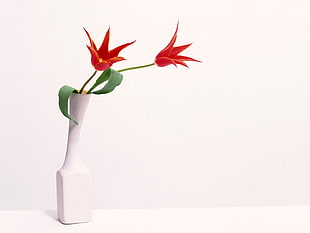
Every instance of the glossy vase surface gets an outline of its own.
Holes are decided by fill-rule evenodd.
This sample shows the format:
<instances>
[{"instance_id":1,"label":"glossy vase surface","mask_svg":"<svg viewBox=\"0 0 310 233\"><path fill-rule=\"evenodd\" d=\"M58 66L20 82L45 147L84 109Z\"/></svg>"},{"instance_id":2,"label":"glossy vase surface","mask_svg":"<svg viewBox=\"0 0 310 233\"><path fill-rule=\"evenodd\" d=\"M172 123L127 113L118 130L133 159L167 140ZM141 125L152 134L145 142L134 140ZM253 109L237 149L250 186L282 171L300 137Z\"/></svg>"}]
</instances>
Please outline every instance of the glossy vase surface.
<instances>
[{"instance_id":1,"label":"glossy vase surface","mask_svg":"<svg viewBox=\"0 0 310 233\"><path fill-rule=\"evenodd\" d=\"M57 190L57 212L59 221L65 224L69 224L87 222L91 221L92 211L92 192L91 175L89 169L84 165L79 148L79 139L85 113L90 99L90 95L73 93L70 97L70 109L69 109L71 117L77 121L78 125L69 120L69 130L68 135L67 148L64 162L61 168L57 172L56 176Z\"/></svg>"}]
</instances>

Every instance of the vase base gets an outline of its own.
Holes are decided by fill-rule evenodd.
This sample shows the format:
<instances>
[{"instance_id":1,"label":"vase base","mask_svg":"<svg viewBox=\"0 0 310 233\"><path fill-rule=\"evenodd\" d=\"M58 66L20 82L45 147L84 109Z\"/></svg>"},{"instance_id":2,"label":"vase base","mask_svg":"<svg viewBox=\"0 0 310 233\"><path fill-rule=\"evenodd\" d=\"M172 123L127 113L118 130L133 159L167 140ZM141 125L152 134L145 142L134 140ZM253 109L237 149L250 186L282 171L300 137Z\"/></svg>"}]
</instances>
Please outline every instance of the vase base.
<instances>
[{"instance_id":1,"label":"vase base","mask_svg":"<svg viewBox=\"0 0 310 233\"><path fill-rule=\"evenodd\" d=\"M90 219L87 221L77 221L79 220L68 221L64 219L60 219L59 217L58 221L63 224L66 225L71 225L78 224L87 223L91 222L91 219Z\"/></svg>"},{"instance_id":2,"label":"vase base","mask_svg":"<svg viewBox=\"0 0 310 233\"><path fill-rule=\"evenodd\" d=\"M91 222L91 212L92 208L91 201L91 178L89 172L66 172L59 170L56 175L57 181L57 205L58 219L61 223L66 224L70 224L87 222Z\"/></svg>"}]
</instances>

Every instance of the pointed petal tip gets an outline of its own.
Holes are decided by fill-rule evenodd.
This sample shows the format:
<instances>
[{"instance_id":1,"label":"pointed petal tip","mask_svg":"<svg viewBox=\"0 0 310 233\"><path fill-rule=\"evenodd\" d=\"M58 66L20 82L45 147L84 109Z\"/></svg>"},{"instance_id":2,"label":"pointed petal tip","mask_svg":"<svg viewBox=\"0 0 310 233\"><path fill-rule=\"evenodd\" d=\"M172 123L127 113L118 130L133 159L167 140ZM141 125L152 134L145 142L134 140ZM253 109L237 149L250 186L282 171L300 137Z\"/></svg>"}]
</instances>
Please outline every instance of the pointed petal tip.
<instances>
[{"instance_id":1,"label":"pointed petal tip","mask_svg":"<svg viewBox=\"0 0 310 233\"><path fill-rule=\"evenodd\" d=\"M178 31L179 25L179 19L177 22L176 30L175 35Z\"/></svg>"},{"instance_id":2,"label":"pointed petal tip","mask_svg":"<svg viewBox=\"0 0 310 233\"><path fill-rule=\"evenodd\" d=\"M107 31L108 32L110 33L110 25Z\"/></svg>"}]
</instances>

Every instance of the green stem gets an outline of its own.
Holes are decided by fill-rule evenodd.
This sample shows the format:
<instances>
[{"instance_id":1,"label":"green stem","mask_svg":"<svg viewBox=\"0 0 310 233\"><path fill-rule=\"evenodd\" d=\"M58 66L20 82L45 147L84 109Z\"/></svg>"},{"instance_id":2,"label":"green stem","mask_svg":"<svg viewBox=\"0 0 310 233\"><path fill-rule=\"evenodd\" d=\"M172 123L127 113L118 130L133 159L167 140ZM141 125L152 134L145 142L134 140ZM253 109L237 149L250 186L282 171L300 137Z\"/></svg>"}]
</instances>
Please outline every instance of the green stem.
<instances>
[{"instance_id":1,"label":"green stem","mask_svg":"<svg viewBox=\"0 0 310 233\"><path fill-rule=\"evenodd\" d=\"M120 72L131 70L143 68L155 65L155 63L153 63L149 64L140 66L131 67L119 70L117 71Z\"/></svg>"},{"instance_id":2,"label":"green stem","mask_svg":"<svg viewBox=\"0 0 310 233\"><path fill-rule=\"evenodd\" d=\"M95 75L96 75L97 71L96 69L93 74L91 76L83 85L79 92L79 94L83 94L82 93L85 87L92 79Z\"/></svg>"}]
</instances>

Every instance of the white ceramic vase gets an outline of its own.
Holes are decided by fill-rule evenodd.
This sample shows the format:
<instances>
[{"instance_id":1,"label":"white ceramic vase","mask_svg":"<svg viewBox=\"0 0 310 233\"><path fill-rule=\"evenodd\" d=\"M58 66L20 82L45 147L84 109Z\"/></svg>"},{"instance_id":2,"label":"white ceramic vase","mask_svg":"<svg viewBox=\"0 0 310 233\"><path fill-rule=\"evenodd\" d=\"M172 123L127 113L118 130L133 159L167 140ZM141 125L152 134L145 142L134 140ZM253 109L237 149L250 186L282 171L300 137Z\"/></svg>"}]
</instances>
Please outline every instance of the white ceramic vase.
<instances>
[{"instance_id":1,"label":"white ceramic vase","mask_svg":"<svg viewBox=\"0 0 310 233\"><path fill-rule=\"evenodd\" d=\"M89 169L84 164L81 157L79 147L79 138L84 116L90 99L90 95L73 93L70 97L70 116L77 121L78 125L74 124L71 120L69 123L69 128L67 145L67 149L63 166L58 170L56 175L57 187L57 212L59 221L65 224L69 224L87 222L91 221L92 209L92 194L91 175Z\"/></svg>"}]
</instances>

